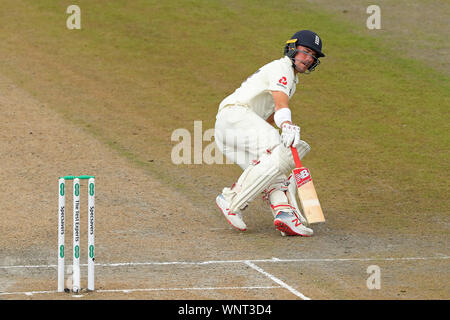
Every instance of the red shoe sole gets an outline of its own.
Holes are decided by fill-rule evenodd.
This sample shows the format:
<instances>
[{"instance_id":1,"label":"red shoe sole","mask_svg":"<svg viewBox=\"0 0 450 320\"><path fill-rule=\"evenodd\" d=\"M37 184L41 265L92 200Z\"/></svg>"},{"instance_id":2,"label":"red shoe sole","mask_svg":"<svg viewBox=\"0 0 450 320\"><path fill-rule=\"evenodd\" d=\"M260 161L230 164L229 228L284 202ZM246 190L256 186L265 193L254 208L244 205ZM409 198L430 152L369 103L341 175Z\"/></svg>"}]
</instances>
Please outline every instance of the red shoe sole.
<instances>
[{"instance_id":1,"label":"red shoe sole","mask_svg":"<svg viewBox=\"0 0 450 320\"><path fill-rule=\"evenodd\" d=\"M291 236L297 236L310 237L309 235L301 234L294 232L288 225L283 222L279 220L275 220L274 223L274 225L276 228L278 230L285 233L286 235Z\"/></svg>"}]
</instances>

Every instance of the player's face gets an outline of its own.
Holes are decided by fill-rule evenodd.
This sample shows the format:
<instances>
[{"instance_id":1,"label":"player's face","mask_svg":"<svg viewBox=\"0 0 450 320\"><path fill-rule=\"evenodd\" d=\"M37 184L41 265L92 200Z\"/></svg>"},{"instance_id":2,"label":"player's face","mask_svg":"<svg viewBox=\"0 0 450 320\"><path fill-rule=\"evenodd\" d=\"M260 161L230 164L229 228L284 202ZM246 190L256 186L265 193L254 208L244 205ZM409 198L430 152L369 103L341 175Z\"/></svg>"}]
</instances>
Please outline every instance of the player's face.
<instances>
[{"instance_id":1,"label":"player's face","mask_svg":"<svg viewBox=\"0 0 450 320\"><path fill-rule=\"evenodd\" d=\"M296 71L302 73L306 72L308 69L315 61L316 52L314 50L301 46L297 46L297 50L299 50L296 55L295 58Z\"/></svg>"}]
</instances>

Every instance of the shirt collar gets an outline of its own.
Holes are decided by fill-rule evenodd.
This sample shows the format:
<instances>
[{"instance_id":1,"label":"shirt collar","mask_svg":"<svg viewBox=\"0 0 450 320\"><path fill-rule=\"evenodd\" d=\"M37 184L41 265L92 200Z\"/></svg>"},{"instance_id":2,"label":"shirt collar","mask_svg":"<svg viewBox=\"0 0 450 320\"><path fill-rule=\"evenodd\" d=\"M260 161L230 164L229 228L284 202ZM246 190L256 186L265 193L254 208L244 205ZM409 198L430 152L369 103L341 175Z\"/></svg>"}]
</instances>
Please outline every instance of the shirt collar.
<instances>
[{"instance_id":1,"label":"shirt collar","mask_svg":"<svg viewBox=\"0 0 450 320\"><path fill-rule=\"evenodd\" d=\"M294 69L292 66L292 61L289 57L285 56L282 59L282 61L290 66L295 76L295 79L294 80L297 85L299 81L298 77L298 74L295 74Z\"/></svg>"},{"instance_id":2,"label":"shirt collar","mask_svg":"<svg viewBox=\"0 0 450 320\"><path fill-rule=\"evenodd\" d=\"M295 77L294 82L295 80L295 84L298 84L298 73L296 74L295 75L294 68L292 65L292 61L291 58L290 58L286 56L285 55L282 59L284 63L285 63L291 67L293 74L294 72Z\"/></svg>"},{"instance_id":3,"label":"shirt collar","mask_svg":"<svg viewBox=\"0 0 450 320\"><path fill-rule=\"evenodd\" d=\"M291 66L292 66L292 61L289 57L285 56L282 58L282 60L283 62Z\"/></svg>"}]
</instances>

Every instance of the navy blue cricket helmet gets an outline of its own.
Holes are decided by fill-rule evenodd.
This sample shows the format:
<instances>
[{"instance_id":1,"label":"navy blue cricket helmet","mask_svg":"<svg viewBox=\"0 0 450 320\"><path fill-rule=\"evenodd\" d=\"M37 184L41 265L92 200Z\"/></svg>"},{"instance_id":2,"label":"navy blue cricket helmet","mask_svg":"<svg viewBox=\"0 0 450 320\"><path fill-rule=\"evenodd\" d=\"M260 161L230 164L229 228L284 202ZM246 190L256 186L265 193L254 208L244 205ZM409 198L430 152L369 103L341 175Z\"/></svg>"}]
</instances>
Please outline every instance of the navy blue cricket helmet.
<instances>
[{"instance_id":1,"label":"navy blue cricket helmet","mask_svg":"<svg viewBox=\"0 0 450 320\"><path fill-rule=\"evenodd\" d=\"M314 32L309 30L302 30L295 33L286 43L284 50L284 55L289 57L294 63L294 59L298 51L296 46L303 46L315 51L316 52L315 63L308 68L310 72L314 70L320 63L319 57L325 57L325 55L322 51L322 41L320 37Z\"/></svg>"}]
</instances>

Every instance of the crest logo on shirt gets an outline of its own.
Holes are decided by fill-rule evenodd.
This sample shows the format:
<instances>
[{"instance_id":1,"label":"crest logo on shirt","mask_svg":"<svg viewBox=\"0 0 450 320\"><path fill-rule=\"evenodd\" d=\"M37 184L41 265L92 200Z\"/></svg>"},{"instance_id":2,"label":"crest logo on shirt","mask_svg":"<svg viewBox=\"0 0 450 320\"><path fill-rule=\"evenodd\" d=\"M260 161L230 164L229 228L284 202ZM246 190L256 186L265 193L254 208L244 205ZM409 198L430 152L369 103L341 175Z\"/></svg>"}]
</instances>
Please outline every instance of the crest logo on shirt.
<instances>
[{"instance_id":1,"label":"crest logo on shirt","mask_svg":"<svg viewBox=\"0 0 450 320\"><path fill-rule=\"evenodd\" d=\"M279 83L285 85L286 86L287 85L287 81L286 77L282 77L279 81Z\"/></svg>"}]
</instances>

